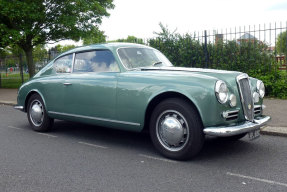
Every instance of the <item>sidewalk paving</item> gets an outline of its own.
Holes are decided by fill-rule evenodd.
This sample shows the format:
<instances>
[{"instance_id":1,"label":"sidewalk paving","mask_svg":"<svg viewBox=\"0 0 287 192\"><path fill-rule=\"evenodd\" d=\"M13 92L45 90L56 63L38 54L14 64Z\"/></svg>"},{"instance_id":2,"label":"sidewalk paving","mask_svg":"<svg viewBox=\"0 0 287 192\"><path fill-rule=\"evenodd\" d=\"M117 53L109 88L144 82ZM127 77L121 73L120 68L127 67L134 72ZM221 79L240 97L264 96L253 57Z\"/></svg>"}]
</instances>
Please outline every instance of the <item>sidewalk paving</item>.
<instances>
[{"instance_id":1,"label":"sidewalk paving","mask_svg":"<svg viewBox=\"0 0 287 192\"><path fill-rule=\"evenodd\" d=\"M0 104L15 105L17 104L17 94L18 90L16 89L2 89L1 87L0 92Z\"/></svg>"},{"instance_id":2,"label":"sidewalk paving","mask_svg":"<svg viewBox=\"0 0 287 192\"><path fill-rule=\"evenodd\" d=\"M287 138L287 117L286 119L287 111L287 100L275 99L269 98L265 98L264 101L264 105L266 105L266 107L264 111L263 112L264 115L268 115L271 116L271 120L266 126L261 129L261 134L273 135L282 136L286 136ZM17 103L17 89L0 89L0 104L11 105L16 105Z\"/></svg>"}]
</instances>

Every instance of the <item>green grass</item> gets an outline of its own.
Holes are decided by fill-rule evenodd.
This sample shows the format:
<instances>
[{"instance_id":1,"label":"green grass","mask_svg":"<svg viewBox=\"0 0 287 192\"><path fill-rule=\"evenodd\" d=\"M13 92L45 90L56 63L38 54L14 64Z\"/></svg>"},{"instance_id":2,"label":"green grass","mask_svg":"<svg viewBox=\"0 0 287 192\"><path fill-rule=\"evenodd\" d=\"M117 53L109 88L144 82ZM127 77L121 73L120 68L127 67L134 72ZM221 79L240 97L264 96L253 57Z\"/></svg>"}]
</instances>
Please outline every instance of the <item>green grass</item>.
<instances>
[{"instance_id":1,"label":"green grass","mask_svg":"<svg viewBox=\"0 0 287 192\"><path fill-rule=\"evenodd\" d=\"M19 73L15 73L9 74L9 72L7 77L6 74L7 73L0 73L1 75L1 88L18 88L22 85L21 78L20 74ZM24 74L24 82L28 80L29 78L29 74L24 73L23 76Z\"/></svg>"}]
</instances>

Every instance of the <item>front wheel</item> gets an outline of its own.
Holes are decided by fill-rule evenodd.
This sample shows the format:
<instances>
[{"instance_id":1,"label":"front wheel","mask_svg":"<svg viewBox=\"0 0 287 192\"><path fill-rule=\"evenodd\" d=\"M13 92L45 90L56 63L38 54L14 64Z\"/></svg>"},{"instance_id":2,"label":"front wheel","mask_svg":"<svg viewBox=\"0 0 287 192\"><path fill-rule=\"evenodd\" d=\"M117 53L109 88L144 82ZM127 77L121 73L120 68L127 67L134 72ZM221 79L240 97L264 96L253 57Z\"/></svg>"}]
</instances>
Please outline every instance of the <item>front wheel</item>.
<instances>
[{"instance_id":1,"label":"front wheel","mask_svg":"<svg viewBox=\"0 0 287 192\"><path fill-rule=\"evenodd\" d=\"M152 114L150 122L150 133L152 141L156 149L163 155L169 158L180 160L185 160L190 158L198 154L202 147L204 142L203 128L201 120L195 108L186 101L182 99L176 98L172 98L163 101L157 105Z\"/></svg>"},{"instance_id":2,"label":"front wheel","mask_svg":"<svg viewBox=\"0 0 287 192\"><path fill-rule=\"evenodd\" d=\"M49 131L52 127L54 122L53 119L49 118L46 111L43 100L42 100L41 96L37 94L33 94L28 100L27 113L28 120L31 126L34 131L45 132Z\"/></svg>"}]
</instances>

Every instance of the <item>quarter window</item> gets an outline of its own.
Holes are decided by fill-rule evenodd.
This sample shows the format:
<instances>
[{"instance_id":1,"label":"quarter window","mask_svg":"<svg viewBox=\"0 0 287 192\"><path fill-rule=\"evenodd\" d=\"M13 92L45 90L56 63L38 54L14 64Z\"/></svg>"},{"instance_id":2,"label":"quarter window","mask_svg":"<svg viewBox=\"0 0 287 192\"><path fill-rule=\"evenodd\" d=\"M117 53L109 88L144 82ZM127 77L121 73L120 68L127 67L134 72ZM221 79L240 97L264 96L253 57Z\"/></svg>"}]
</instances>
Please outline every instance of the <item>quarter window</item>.
<instances>
[{"instance_id":1,"label":"quarter window","mask_svg":"<svg viewBox=\"0 0 287 192\"><path fill-rule=\"evenodd\" d=\"M95 51L91 51L87 52L76 53L75 59L74 68L73 72L117 72L119 71L118 64L117 64L113 55L111 51L105 50L99 50Z\"/></svg>"},{"instance_id":2,"label":"quarter window","mask_svg":"<svg viewBox=\"0 0 287 192\"><path fill-rule=\"evenodd\" d=\"M73 55L71 54L64 56L58 59L54 62L54 68L57 73L70 73L71 71L72 65Z\"/></svg>"}]
</instances>

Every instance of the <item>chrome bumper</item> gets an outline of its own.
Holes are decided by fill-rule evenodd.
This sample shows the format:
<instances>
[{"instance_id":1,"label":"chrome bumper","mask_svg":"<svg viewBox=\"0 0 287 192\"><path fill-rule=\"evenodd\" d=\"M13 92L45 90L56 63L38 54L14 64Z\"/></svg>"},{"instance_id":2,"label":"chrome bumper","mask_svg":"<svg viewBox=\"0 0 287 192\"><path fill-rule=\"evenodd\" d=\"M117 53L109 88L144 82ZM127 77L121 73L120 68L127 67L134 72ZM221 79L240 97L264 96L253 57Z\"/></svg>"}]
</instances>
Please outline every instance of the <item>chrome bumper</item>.
<instances>
[{"instance_id":1,"label":"chrome bumper","mask_svg":"<svg viewBox=\"0 0 287 192\"><path fill-rule=\"evenodd\" d=\"M14 106L14 109L21 110L19 111L24 111L24 107L22 106Z\"/></svg>"},{"instance_id":2,"label":"chrome bumper","mask_svg":"<svg viewBox=\"0 0 287 192\"><path fill-rule=\"evenodd\" d=\"M251 131L261 129L259 128L263 126L272 118L269 116L263 116L256 119L255 118L253 122L247 121L243 122L245 123L235 125L233 126L225 126L211 127L207 127L203 130L206 135L214 136L225 137L236 135L244 133L247 133Z\"/></svg>"}]
</instances>

